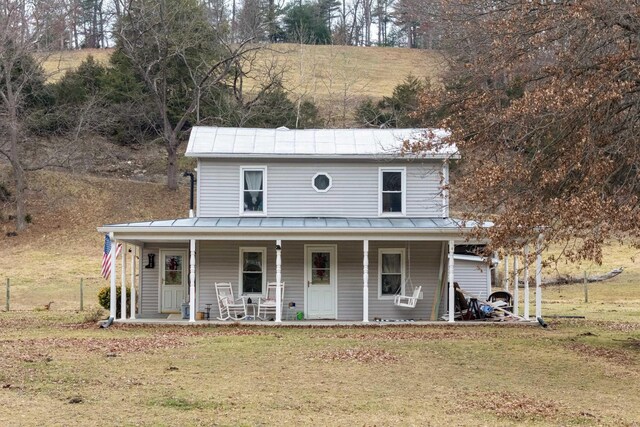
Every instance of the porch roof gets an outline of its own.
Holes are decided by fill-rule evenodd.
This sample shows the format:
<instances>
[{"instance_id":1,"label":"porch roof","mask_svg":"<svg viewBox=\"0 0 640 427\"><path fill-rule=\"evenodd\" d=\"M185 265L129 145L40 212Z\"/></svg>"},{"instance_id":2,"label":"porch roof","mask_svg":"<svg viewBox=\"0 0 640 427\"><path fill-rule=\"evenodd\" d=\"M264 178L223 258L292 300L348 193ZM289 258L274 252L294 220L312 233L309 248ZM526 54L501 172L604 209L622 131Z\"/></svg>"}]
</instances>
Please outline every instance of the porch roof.
<instances>
[{"instance_id":1,"label":"porch roof","mask_svg":"<svg viewBox=\"0 0 640 427\"><path fill-rule=\"evenodd\" d=\"M178 238L217 239L228 238L250 240L258 238L264 239L272 237L277 238L327 238L331 237L372 238L376 236L387 236L398 238L409 236L439 236L434 240L457 239L479 227L489 227L490 223L481 224L474 222L450 218L429 218L407 217L378 218L312 217L195 217L143 222L135 222L106 225L98 228L98 232L112 232L118 234L121 238L156 239L170 237L174 240Z\"/></svg>"}]
</instances>

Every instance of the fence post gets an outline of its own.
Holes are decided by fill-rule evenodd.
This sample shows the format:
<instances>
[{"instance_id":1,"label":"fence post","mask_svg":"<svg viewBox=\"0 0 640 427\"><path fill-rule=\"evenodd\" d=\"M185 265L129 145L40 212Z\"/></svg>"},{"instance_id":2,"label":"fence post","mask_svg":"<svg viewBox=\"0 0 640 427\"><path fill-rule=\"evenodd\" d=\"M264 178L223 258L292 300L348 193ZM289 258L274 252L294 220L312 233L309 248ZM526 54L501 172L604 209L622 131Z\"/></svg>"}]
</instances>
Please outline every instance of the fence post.
<instances>
[{"instance_id":1,"label":"fence post","mask_svg":"<svg viewBox=\"0 0 640 427\"><path fill-rule=\"evenodd\" d=\"M80 281L80 311L83 311L83 278L81 278Z\"/></svg>"},{"instance_id":2,"label":"fence post","mask_svg":"<svg viewBox=\"0 0 640 427\"><path fill-rule=\"evenodd\" d=\"M6 311L9 312L10 310L10 280L11 279L7 278L6 285Z\"/></svg>"},{"instance_id":3,"label":"fence post","mask_svg":"<svg viewBox=\"0 0 640 427\"><path fill-rule=\"evenodd\" d=\"M584 302L587 303L588 303L588 286L587 273L585 270L584 275Z\"/></svg>"}]
</instances>

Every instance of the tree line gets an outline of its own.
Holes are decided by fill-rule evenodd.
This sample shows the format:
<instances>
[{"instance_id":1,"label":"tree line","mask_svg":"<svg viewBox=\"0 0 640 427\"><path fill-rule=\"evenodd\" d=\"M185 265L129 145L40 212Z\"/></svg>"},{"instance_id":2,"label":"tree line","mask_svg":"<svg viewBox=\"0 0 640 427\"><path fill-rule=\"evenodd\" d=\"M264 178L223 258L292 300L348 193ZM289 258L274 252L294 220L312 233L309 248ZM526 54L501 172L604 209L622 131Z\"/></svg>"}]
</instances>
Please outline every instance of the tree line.
<instances>
[{"instance_id":1,"label":"tree line","mask_svg":"<svg viewBox=\"0 0 640 427\"><path fill-rule=\"evenodd\" d=\"M316 44L402 46L413 48L437 48L439 37L433 18L438 1L415 0L198 0L199 4L206 13L207 20L223 34L228 43L235 43L248 38L261 42L287 42ZM42 33L37 42L41 49L55 50L114 47L116 41L110 34L119 21L135 3L129 0L31 0L25 8L35 26L42 28Z\"/></svg>"}]
</instances>

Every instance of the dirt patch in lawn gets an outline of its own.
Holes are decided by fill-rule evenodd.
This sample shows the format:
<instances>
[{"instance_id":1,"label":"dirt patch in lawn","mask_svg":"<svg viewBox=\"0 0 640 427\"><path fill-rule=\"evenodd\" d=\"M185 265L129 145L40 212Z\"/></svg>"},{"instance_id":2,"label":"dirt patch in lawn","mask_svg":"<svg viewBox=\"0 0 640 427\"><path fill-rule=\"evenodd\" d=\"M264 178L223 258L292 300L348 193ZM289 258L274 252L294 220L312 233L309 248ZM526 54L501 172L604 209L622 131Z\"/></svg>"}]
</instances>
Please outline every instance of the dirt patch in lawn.
<instances>
[{"instance_id":1,"label":"dirt patch in lawn","mask_svg":"<svg viewBox=\"0 0 640 427\"><path fill-rule=\"evenodd\" d=\"M475 408L487 411L492 413L500 419L507 419L515 421L535 420L556 421L562 418L575 416L560 403L531 397L526 395L508 392L499 392L488 395L480 395L475 399L471 401L471 405Z\"/></svg>"},{"instance_id":2,"label":"dirt patch in lawn","mask_svg":"<svg viewBox=\"0 0 640 427\"><path fill-rule=\"evenodd\" d=\"M391 341L419 340L423 341L428 340L461 339L485 339L491 337L496 337L497 333L492 331L472 330L463 330L451 329L449 330L406 331L389 330L377 333L362 333L352 334L346 333L333 335L334 338L345 339L364 340L368 341L372 340Z\"/></svg>"},{"instance_id":3,"label":"dirt patch in lawn","mask_svg":"<svg viewBox=\"0 0 640 427\"><path fill-rule=\"evenodd\" d=\"M593 358L601 359L621 365L627 366L633 362L633 357L627 351L619 349L602 347L581 343L569 343L567 347L581 356L590 359L595 359Z\"/></svg>"},{"instance_id":4,"label":"dirt patch in lawn","mask_svg":"<svg viewBox=\"0 0 640 427\"><path fill-rule=\"evenodd\" d=\"M185 345L183 341L171 335L158 335L151 337L125 338L61 338L57 337L47 338L6 340L0 340L0 351L4 356L16 355L27 362L33 356L44 355L59 349L73 349L78 352L101 353L111 356L122 354L140 352L149 353L161 350L178 348Z\"/></svg>"},{"instance_id":5,"label":"dirt patch in lawn","mask_svg":"<svg viewBox=\"0 0 640 427\"><path fill-rule=\"evenodd\" d=\"M344 349L320 353L309 358L311 360L317 359L328 362L335 361L350 361L367 364L372 363L382 363L397 362L399 357L383 349L369 348L358 348L354 349Z\"/></svg>"},{"instance_id":6,"label":"dirt patch in lawn","mask_svg":"<svg viewBox=\"0 0 640 427\"><path fill-rule=\"evenodd\" d=\"M212 326L208 325L198 326L177 326L177 327L161 325L125 325L117 324L114 330L119 331L135 332L137 331L154 333L177 337L206 337L229 336L269 336L281 338L283 334L270 330L266 330L253 327L247 327L242 325L232 324L221 326Z\"/></svg>"}]
</instances>

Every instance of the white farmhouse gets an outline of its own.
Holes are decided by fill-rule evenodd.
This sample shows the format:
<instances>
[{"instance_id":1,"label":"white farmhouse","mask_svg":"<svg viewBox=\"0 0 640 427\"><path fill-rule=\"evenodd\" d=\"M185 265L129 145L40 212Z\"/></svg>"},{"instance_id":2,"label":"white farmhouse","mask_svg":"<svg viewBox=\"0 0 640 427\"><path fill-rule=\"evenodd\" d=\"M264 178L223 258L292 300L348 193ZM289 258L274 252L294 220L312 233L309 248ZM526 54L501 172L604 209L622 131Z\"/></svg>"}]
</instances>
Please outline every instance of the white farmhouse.
<instances>
[{"instance_id":1,"label":"white farmhouse","mask_svg":"<svg viewBox=\"0 0 640 427\"><path fill-rule=\"evenodd\" d=\"M449 160L459 157L454 147L438 143L445 133L439 130L391 129L306 130L193 127L185 156L197 158L196 201L189 218L106 225L98 229L139 252L138 310L132 316L158 318L179 312L184 303L189 304L191 322L197 312L208 312L211 319L244 317L318 319L367 322L379 319L436 320L449 306L447 282L454 263L454 244L469 244L469 233L475 225L449 218L448 182ZM461 280L479 288L485 298L490 289L488 269L469 257L462 259L474 265L461 270ZM404 140L429 139L435 148L419 155L400 155ZM271 303L274 312L263 311ZM113 288L117 274L112 274Z\"/></svg>"}]
</instances>

